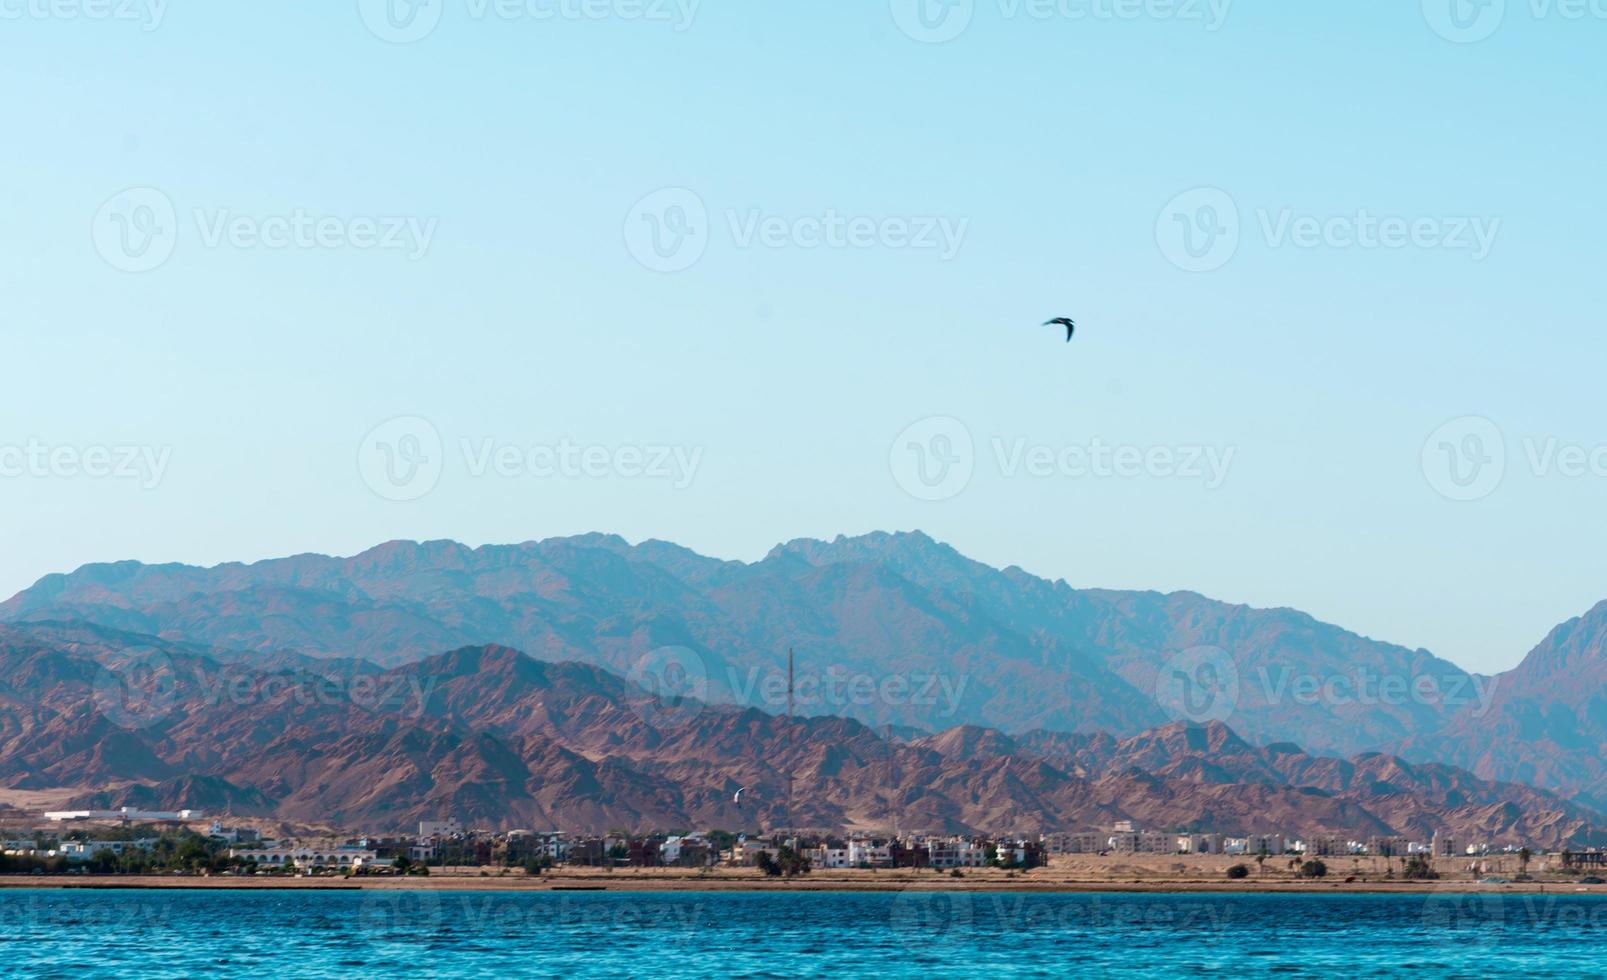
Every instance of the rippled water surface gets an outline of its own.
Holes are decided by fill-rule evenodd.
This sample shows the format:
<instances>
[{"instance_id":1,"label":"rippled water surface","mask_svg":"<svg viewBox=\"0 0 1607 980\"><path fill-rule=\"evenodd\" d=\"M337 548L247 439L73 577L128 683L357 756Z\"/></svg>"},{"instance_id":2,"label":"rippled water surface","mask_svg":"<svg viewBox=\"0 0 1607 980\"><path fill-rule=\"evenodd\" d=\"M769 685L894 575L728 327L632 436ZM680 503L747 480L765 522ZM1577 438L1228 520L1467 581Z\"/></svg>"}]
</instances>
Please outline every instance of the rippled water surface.
<instances>
[{"instance_id":1,"label":"rippled water surface","mask_svg":"<svg viewBox=\"0 0 1607 980\"><path fill-rule=\"evenodd\" d=\"M1581 976L1607 973L1599 943L1607 936L1607 899L1575 895L1465 895L1450 891L1421 895L1057 895L890 893L513 893L413 891L73 890L0 890L0 974L50 977L284 977L731 976L1026 977L1317 976L1376 977Z\"/></svg>"}]
</instances>

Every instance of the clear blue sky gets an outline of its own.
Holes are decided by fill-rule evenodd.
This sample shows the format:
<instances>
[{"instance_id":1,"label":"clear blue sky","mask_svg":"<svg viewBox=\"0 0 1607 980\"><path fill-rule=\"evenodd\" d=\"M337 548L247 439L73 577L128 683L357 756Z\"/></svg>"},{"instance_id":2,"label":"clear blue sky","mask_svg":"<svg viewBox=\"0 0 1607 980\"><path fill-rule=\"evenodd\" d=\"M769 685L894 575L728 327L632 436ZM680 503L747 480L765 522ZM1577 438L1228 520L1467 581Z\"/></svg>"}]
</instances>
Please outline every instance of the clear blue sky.
<instances>
[{"instance_id":1,"label":"clear blue sky","mask_svg":"<svg viewBox=\"0 0 1607 980\"><path fill-rule=\"evenodd\" d=\"M1607 23L1513 0L1488 39L1458 44L1436 33L1418 3L1318 5L1239 0L1218 25L1179 15L1107 16L1113 0L1069 0L1034 17L1025 0L976 0L958 37L930 44L903 34L888 3L770 5L704 0L687 23L673 6L570 2L556 17L500 16L476 0L433 0L434 30L411 45L382 41L355 2L270 4L170 0L158 19L61 19L13 2L0 22L0 84L4 84L0 339L0 593L98 559L213 563L307 551L350 553L392 537L508 542L591 530L670 539L718 556L753 559L784 538L919 527L978 558L1089 586L1197 590L1229 601L1288 606L1485 671L1509 667L1552 626L1606 597L1607 465L1574 477L1530 464L1525 446L1607 446L1603 408L1601 58ZM1232 449L1226 479L1007 472L992 445ZM1468 415L1491 419L1505 439L1506 478L1473 501L1448 500L1421 456L1437 426ZM917 500L898 480L899 432L934 415L959 419L976 444L971 481L942 500ZM425 418L442 439L437 483L410 502L375 494L368 432L401 415ZM884 228L867 247L809 246L811 229L744 236L752 219L940 219L961 233L957 250L906 247ZM1168 202L1202 186L1223 191L1241 216L1238 250L1188 272ZM124 271L106 247L166 221L121 191L153 187L173 206L172 255L151 271ZM605 472L475 466L483 448L561 445L606 451ZM704 236L684 271L659 271L639 261L650 219L686 227ZM73 467L128 445L167 457L159 479L86 476ZM1421 243L1365 249L1344 234L1360 213L1427 224ZM631 475L630 446L700 454L690 480ZM364 221L397 218L432 232L424 249L360 248ZM296 214L333 219L331 245L251 246ZM1463 218L1499 229L1486 254L1444 246ZM1316 218L1331 230L1303 248L1280 216ZM663 188L687 188L709 220L649 197ZM1037 323L1066 313L1081 323L1073 345ZM1463 425L1434 440L1478 454ZM432 449L402 440L382 429L407 460ZM244 215L243 238L216 229Z\"/></svg>"}]
</instances>

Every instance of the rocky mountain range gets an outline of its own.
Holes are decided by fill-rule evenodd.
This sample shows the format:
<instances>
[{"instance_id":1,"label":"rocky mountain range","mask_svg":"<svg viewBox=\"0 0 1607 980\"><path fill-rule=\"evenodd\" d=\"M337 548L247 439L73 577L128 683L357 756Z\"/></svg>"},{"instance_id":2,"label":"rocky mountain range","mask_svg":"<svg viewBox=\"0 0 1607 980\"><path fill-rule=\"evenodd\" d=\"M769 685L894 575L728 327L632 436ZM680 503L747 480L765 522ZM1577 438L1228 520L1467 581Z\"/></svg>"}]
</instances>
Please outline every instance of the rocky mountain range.
<instances>
[{"instance_id":1,"label":"rocky mountain range","mask_svg":"<svg viewBox=\"0 0 1607 980\"><path fill-rule=\"evenodd\" d=\"M1347 760L1314 757L1291 745L1252 747L1224 725L1173 723L1129 737L1035 731L1012 737L995 729L961 726L918 738L892 738L852 719L828 716L788 719L758 709L656 696L592 664L540 662L504 646L469 647L388 669L354 660L288 658L268 666L186 645L85 625L0 626L0 785L18 789L78 788L78 807L187 806L311 825L386 830L449 813L483 826L574 830L814 827L969 831L1093 829L1127 818L1151 827L1244 833L1274 829L1366 836L1397 833L1423 838L1444 830L1471 839L1546 847L1597 843L1606 820L1582 806L1525 786L1487 781L1461 770L1373 754Z\"/></svg>"},{"instance_id":2,"label":"rocky mountain range","mask_svg":"<svg viewBox=\"0 0 1607 980\"><path fill-rule=\"evenodd\" d=\"M1395 748L1413 757L1439 759L1493 779L1523 782L1576 794L1599 810L1607 806L1607 602L1602 602L1585 615L1558 626L1511 671L1496 677L1487 711L1464 711L1452 717L1442 729L1426 731L1402 740Z\"/></svg>"},{"instance_id":3,"label":"rocky mountain range","mask_svg":"<svg viewBox=\"0 0 1607 980\"><path fill-rule=\"evenodd\" d=\"M388 543L351 558L312 556L203 568L121 562L50 576L0 606L0 622L78 621L230 650L359 658L394 667L460 646L493 643L514 647L542 660L590 662L627 675L643 656L662 648L687 648L698 657L711 699L776 708L766 696L792 647L812 679L901 677L916 686L936 683L928 698L822 698L799 709L935 730L955 724L1132 734L1176 718L1154 696L1170 658L1201 646L1224 650L1238 674L1230 724L1252 741L1299 740L1320 751L1359 752L1442 727L1461 704L1406 696L1371 703L1303 694L1302 683L1424 677L1459 701L1475 699L1483 680L1427 653L1371 641L1290 610L1256 610L1194 595L1076 590L1013 568L993 569L919 533L790 542L756 563L717 561L665 542L628 543L601 535L474 549L450 542Z\"/></svg>"},{"instance_id":4,"label":"rocky mountain range","mask_svg":"<svg viewBox=\"0 0 1607 980\"><path fill-rule=\"evenodd\" d=\"M1490 678L1473 674L1440 657L1356 635L1293 610L1232 605L1193 594L1080 590L1015 568L993 569L917 532L784 543L758 562L720 561L672 544L593 535L476 549L450 542L390 542L348 559L311 555L209 568L119 562L51 576L0 605L0 621L19 629L100 627L171 645L174 651L264 670L370 671L408 668L454 648L504 646L574 671L582 663L651 688L673 673L688 698L779 714L785 712L787 650L796 650L795 710L802 715L856 722L905 739L967 727L1022 739L1039 732L1126 741L1175 722L1223 725L1259 752L1294 744L1318 757L1349 759L1368 773L1369 752L1416 766L1444 764L1488 780L1525 783L1597 810L1607 806L1607 604L1557 629L1515 669ZM1089 773L1087 755L1052 757ZM277 801L285 795L251 782Z\"/></svg>"}]
</instances>

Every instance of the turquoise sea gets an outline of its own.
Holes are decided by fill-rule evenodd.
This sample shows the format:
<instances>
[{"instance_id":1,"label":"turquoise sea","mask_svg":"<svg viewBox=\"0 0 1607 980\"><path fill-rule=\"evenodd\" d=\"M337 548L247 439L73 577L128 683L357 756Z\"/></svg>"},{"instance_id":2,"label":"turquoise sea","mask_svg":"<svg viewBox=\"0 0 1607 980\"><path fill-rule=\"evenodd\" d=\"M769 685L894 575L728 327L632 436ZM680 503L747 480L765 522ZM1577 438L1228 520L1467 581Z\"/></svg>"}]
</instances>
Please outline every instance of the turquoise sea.
<instances>
[{"instance_id":1,"label":"turquoise sea","mask_svg":"<svg viewBox=\"0 0 1607 980\"><path fill-rule=\"evenodd\" d=\"M697 893L87 890L0 890L0 974L45 977L507 977L511 976L708 977L1052 977L1075 976L1387 977L1580 976L1606 973L1607 899L1578 895L1468 895L1447 891L1424 895L1064 895L889 893Z\"/></svg>"}]
</instances>

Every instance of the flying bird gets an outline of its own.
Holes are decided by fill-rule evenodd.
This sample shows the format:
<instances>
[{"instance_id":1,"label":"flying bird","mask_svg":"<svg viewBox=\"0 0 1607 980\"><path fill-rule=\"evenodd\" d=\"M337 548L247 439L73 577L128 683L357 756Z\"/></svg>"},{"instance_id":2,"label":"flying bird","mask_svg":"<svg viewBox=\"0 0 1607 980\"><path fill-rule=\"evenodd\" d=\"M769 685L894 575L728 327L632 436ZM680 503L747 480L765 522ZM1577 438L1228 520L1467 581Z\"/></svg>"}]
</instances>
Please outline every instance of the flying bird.
<instances>
[{"instance_id":1,"label":"flying bird","mask_svg":"<svg viewBox=\"0 0 1607 980\"><path fill-rule=\"evenodd\" d=\"M742 787L736 791L733 798L733 802L739 809L741 806L741 797L748 787Z\"/></svg>"},{"instance_id":2,"label":"flying bird","mask_svg":"<svg viewBox=\"0 0 1607 980\"><path fill-rule=\"evenodd\" d=\"M1072 340L1076 327L1075 323L1071 318L1062 317L1046 321L1044 325L1049 325L1064 326L1066 329L1066 339L1068 343Z\"/></svg>"}]
</instances>

